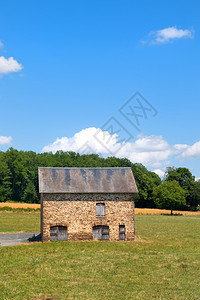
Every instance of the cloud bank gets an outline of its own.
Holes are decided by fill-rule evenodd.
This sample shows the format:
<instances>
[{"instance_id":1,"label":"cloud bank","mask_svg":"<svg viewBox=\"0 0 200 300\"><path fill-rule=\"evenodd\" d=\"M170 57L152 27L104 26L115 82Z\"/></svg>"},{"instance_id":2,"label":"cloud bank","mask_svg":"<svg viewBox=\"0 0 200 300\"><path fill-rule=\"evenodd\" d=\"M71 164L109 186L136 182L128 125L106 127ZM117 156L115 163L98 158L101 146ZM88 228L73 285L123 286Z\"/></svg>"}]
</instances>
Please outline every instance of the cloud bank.
<instances>
[{"instance_id":1,"label":"cloud bank","mask_svg":"<svg viewBox=\"0 0 200 300\"><path fill-rule=\"evenodd\" d=\"M189 38L190 39L194 38L194 32L193 30L183 29L179 29L175 26L170 27L166 28L160 30L154 31L150 33L148 38L146 41L142 41L143 44L165 44L173 41L177 39Z\"/></svg>"},{"instance_id":2,"label":"cloud bank","mask_svg":"<svg viewBox=\"0 0 200 300\"><path fill-rule=\"evenodd\" d=\"M82 130L74 135L72 138L64 137L58 138L52 143L43 147L42 152L55 152L60 150L77 152L81 154L88 154L95 153L103 157L114 156L122 158L125 157L134 162L140 163L155 170L153 171L163 178L165 167L170 165L170 158L175 155L177 159L200 157L200 141L191 146L186 144L177 144L171 145L161 136L152 135L148 136L139 135L135 141L131 142L118 142L118 134L110 134L106 131L103 131L99 128L91 127ZM96 137L98 132L98 140Z\"/></svg>"},{"instance_id":3,"label":"cloud bank","mask_svg":"<svg viewBox=\"0 0 200 300\"><path fill-rule=\"evenodd\" d=\"M10 145L12 142L12 137L10 136L6 137L8 136L0 136L0 145Z\"/></svg>"},{"instance_id":4,"label":"cloud bank","mask_svg":"<svg viewBox=\"0 0 200 300\"><path fill-rule=\"evenodd\" d=\"M14 72L18 72L23 69L23 66L19 63L12 57L6 58L3 56L1 56L0 59L0 75L5 74L11 73Z\"/></svg>"},{"instance_id":5,"label":"cloud bank","mask_svg":"<svg viewBox=\"0 0 200 300\"><path fill-rule=\"evenodd\" d=\"M200 158L200 141L199 141L195 143L191 146L187 146L185 150L182 154L182 157L185 158Z\"/></svg>"}]
</instances>

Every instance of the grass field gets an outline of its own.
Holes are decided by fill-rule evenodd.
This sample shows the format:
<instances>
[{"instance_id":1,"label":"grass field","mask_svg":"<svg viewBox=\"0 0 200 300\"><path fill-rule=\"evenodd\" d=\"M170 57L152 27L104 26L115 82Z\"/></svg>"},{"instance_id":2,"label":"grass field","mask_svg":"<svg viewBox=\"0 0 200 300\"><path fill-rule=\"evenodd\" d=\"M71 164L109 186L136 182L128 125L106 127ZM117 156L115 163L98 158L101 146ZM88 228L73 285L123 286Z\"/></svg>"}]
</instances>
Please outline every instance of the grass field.
<instances>
[{"instance_id":1,"label":"grass field","mask_svg":"<svg viewBox=\"0 0 200 300\"><path fill-rule=\"evenodd\" d=\"M0 253L0 299L42 299L46 297L51 297L55 299L192 299L200 299L200 282L199 278L200 272L200 216L136 215L137 242L67 242L39 243L10 247L2 247ZM10 215L9 226L10 230L16 226L20 232L32 224L31 231L37 231L39 227L39 212L23 213L7 213L1 212L0 221L5 213L5 221ZM22 217L23 223L18 222ZM1 221L0 228L4 222Z\"/></svg>"},{"instance_id":2,"label":"grass field","mask_svg":"<svg viewBox=\"0 0 200 300\"><path fill-rule=\"evenodd\" d=\"M0 214L0 233L11 232L39 232L40 230L40 212L5 212L1 211Z\"/></svg>"}]
</instances>

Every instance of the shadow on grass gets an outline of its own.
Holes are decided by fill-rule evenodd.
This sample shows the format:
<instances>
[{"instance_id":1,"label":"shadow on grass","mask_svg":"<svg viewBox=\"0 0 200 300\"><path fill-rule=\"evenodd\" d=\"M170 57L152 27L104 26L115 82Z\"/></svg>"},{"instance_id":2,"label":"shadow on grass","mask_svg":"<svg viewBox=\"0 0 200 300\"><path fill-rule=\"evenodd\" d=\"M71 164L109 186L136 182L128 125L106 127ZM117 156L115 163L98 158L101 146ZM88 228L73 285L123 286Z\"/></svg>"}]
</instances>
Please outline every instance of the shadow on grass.
<instances>
[{"instance_id":1,"label":"shadow on grass","mask_svg":"<svg viewBox=\"0 0 200 300\"><path fill-rule=\"evenodd\" d=\"M176 216L182 216L184 215L179 213L169 214L161 213L161 215L166 216L173 216L171 217Z\"/></svg>"}]
</instances>

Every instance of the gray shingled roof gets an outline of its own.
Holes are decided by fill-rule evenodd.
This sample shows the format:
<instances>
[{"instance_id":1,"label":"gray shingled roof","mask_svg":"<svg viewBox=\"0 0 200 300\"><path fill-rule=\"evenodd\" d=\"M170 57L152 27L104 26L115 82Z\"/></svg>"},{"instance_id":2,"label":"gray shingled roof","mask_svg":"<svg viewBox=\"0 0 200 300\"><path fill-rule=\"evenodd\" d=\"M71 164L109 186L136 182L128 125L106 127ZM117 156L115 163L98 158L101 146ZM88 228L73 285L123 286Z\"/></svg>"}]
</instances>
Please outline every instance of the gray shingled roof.
<instances>
[{"instance_id":1,"label":"gray shingled roof","mask_svg":"<svg viewBox=\"0 0 200 300\"><path fill-rule=\"evenodd\" d=\"M138 192L133 174L131 168L39 168L39 192L42 193L136 193Z\"/></svg>"}]
</instances>

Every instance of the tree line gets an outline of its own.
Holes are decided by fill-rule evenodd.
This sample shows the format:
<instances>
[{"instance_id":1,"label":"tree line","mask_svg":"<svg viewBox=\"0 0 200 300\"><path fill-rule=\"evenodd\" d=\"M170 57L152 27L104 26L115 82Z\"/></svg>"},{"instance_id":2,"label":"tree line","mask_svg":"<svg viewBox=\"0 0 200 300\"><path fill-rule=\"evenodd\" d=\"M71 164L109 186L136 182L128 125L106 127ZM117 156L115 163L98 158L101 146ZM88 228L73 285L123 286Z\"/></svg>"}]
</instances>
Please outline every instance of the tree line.
<instances>
[{"instance_id":1,"label":"tree line","mask_svg":"<svg viewBox=\"0 0 200 300\"><path fill-rule=\"evenodd\" d=\"M158 175L146 169L146 167L139 163L131 163L127 158L118 158L114 157L102 158L95 154L81 155L74 152L67 152L59 151L54 154L50 152L48 153L38 153L31 151L21 151L11 148L5 152L0 152L0 202L12 201L17 202L36 203L40 203L38 191L38 167L131 167L134 175L139 192L135 199L136 207L147 208L155 208L176 209L197 210L200 204L200 182L195 182L194 177L188 169L184 168L177 168L171 167L167 168L166 176L162 182Z\"/></svg>"}]
</instances>

